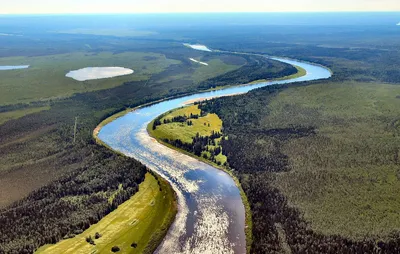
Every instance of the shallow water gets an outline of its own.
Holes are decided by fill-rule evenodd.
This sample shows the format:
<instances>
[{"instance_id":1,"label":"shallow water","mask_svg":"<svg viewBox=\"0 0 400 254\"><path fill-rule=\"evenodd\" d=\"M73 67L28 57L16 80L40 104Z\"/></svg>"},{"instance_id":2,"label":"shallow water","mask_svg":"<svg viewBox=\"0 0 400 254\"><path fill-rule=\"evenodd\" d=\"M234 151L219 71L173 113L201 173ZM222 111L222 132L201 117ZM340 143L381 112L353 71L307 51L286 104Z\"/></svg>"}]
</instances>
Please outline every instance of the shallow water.
<instances>
[{"instance_id":1,"label":"shallow water","mask_svg":"<svg viewBox=\"0 0 400 254\"><path fill-rule=\"evenodd\" d=\"M160 253L246 253L246 244L244 231L245 225L245 212L240 193L233 180L228 174L209 165L160 144L148 135L146 127L149 122L161 114L184 105L188 101L247 92L253 89L274 84L279 84L327 78L331 76L330 71L322 67L293 60L274 58L279 61L300 66L308 72L305 76L291 80L267 82L257 84L227 88L222 90L201 93L161 102L148 107L140 108L117 119L103 127L98 135L101 140L114 149L138 160L161 175L170 182L178 197L179 209L176 219L164 240L156 252Z\"/></svg>"},{"instance_id":2,"label":"shallow water","mask_svg":"<svg viewBox=\"0 0 400 254\"><path fill-rule=\"evenodd\" d=\"M208 66L208 63L202 62L192 58L189 58L189 60L191 60L193 62L203 65Z\"/></svg>"},{"instance_id":3,"label":"shallow water","mask_svg":"<svg viewBox=\"0 0 400 254\"><path fill-rule=\"evenodd\" d=\"M29 65L19 65L15 66L0 66L0 70L14 70L21 69L25 69L29 68Z\"/></svg>"},{"instance_id":4,"label":"shallow water","mask_svg":"<svg viewBox=\"0 0 400 254\"><path fill-rule=\"evenodd\" d=\"M134 71L130 69L121 67L87 67L77 70L71 71L66 74L66 77L69 77L74 79L78 81L94 80L97 79L109 78L126 75L132 74Z\"/></svg>"},{"instance_id":5,"label":"shallow water","mask_svg":"<svg viewBox=\"0 0 400 254\"><path fill-rule=\"evenodd\" d=\"M207 46L199 44L189 44L185 43L184 45L196 50L211 52L213 51L211 50L207 47Z\"/></svg>"}]
</instances>

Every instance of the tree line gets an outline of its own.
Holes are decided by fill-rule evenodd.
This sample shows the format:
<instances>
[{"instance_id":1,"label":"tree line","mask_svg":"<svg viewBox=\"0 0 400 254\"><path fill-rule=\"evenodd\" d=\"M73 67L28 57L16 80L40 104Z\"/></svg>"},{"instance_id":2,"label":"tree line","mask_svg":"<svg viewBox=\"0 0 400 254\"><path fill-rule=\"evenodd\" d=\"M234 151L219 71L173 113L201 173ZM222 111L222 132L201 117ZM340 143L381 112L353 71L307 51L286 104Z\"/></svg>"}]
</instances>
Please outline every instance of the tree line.
<instances>
[{"instance_id":1,"label":"tree line","mask_svg":"<svg viewBox=\"0 0 400 254\"><path fill-rule=\"evenodd\" d=\"M201 89L206 89L218 87L220 86L245 84L253 81L265 79L272 79L279 78L291 75L297 73L297 69L291 65L271 60L265 57L261 56L243 55L242 57L246 59L247 63L243 66L238 69L224 74L207 80L200 83L198 87Z\"/></svg>"},{"instance_id":2,"label":"tree line","mask_svg":"<svg viewBox=\"0 0 400 254\"><path fill-rule=\"evenodd\" d=\"M80 233L112 211L138 191L138 185L142 182L147 171L145 167L137 161L115 154L103 147L93 144L91 149L87 151L87 161L81 167L66 174L56 181L33 192L27 197L0 211L0 253L31 253L44 244L53 244L63 239L72 237Z\"/></svg>"}]
</instances>

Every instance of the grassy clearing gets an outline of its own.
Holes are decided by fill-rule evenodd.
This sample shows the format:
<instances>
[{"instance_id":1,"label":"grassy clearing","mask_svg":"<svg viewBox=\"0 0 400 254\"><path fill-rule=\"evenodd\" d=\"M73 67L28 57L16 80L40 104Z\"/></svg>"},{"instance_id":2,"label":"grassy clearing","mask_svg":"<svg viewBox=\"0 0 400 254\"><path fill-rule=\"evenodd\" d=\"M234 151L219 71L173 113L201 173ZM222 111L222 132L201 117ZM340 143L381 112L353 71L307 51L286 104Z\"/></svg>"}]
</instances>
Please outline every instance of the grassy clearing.
<instances>
[{"instance_id":1,"label":"grassy clearing","mask_svg":"<svg viewBox=\"0 0 400 254\"><path fill-rule=\"evenodd\" d=\"M0 100L2 105L8 104L23 103L51 98L66 97L70 96L75 93L85 92L110 88L120 85L125 82L143 80L148 79L152 74L161 72L171 65L180 62L176 60L167 59L164 55L152 53L129 52L118 54L114 54L110 52L104 52L96 54L76 52L78 53L31 57L16 57L0 58L0 65L9 65L30 64L30 68L22 70L2 71L1 75L0 86L1 91ZM117 66L129 68L134 70L134 74L113 78L80 82L64 76L70 71L86 67L101 67L103 66Z\"/></svg>"},{"instance_id":2,"label":"grassy clearing","mask_svg":"<svg viewBox=\"0 0 400 254\"><path fill-rule=\"evenodd\" d=\"M201 61L207 61L208 66L202 65L191 61L187 59L189 67L192 71L185 73L180 73L176 75L169 75L157 81L159 83L164 82L168 82L174 80L180 79L193 81L196 84L202 81L212 78L216 77L225 73L239 69L243 64L234 65L236 64L229 64L220 59L219 60L219 56L209 56L204 60L202 59L205 57L198 57L194 59Z\"/></svg>"},{"instance_id":3,"label":"grassy clearing","mask_svg":"<svg viewBox=\"0 0 400 254\"><path fill-rule=\"evenodd\" d=\"M197 119L189 119L184 122L172 122L159 125L155 130L150 130L152 131L151 135L158 139L162 140L167 139L172 140L176 140L178 139L185 143L192 143L193 139L197 134L201 136L210 136L214 132L221 132L222 128L222 122L220 118L215 114L207 114L207 115L200 117ZM185 107L170 112L161 117L162 124L166 120L170 120L175 117L180 116L184 116L189 117L191 114L196 115L200 115L201 111L198 107L198 105L193 105ZM207 146L210 149L221 148L220 144L221 138L214 139L215 145L211 144ZM223 165L226 161L226 157L221 153L214 157ZM202 155L207 154L208 159L210 156L210 152L206 151L202 151ZM192 121L192 125L188 125L188 121Z\"/></svg>"},{"instance_id":4,"label":"grassy clearing","mask_svg":"<svg viewBox=\"0 0 400 254\"><path fill-rule=\"evenodd\" d=\"M190 105L192 106L183 107L169 112L162 117L161 120L162 121L165 119L172 119L173 117L182 116L190 116L190 114L200 115L201 111L197 106L198 105Z\"/></svg>"},{"instance_id":5,"label":"grassy clearing","mask_svg":"<svg viewBox=\"0 0 400 254\"><path fill-rule=\"evenodd\" d=\"M188 126L187 122L183 123L173 123L163 124L155 129L155 134L158 138L163 139L167 138L170 139L179 139L187 143L191 143L193 136L194 138L198 132L200 136L207 136L211 135L213 131L216 132L221 132L222 122L216 114L209 114L203 117L199 117L199 119L191 119L194 125ZM166 119L171 118L169 115L165 116ZM193 110L194 113L198 110ZM190 106L193 107L198 107L196 106Z\"/></svg>"},{"instance_id":6,"label":"grassy clearing","mask_svg":"<svg viewBox=\"0 0 400 254\"><path fill-rule=\"evenodd\" d=\"M194 72L192 77L193 79L196 83L207 79L221 75L230 71L236 70L237 69L241 67L243 65L238 65L228 64L223 61L217 58L207 61L208 66L203 65L199 65L198 63L191 62L192 66L196 67L195 72ZM204 61L206 61L201 58L199 58L195 60Z\"/></svg>"},{"instance_id":7,"label":"grassy clearing","mask_svg":"<svg viewBox=\"0 0 400 254\"><path fill-rule=\"evenodd\" d=\"M294 66L297 70L297 73L289 76L283 77L277 80L295 79L293 78L296 78L301 77L306 75L307 73L305 69L299 66L294 65Z\"/></svg>"},{"instance_id":8,"label":"grassy clearing","mask_svg":"<svg viewBox=\"0 0 400 254\"><path fill-rule=\"evenodd\" d=\"M105 217L99 222L88 229L81 234L69 239L64 240L54 245L45 245L35 253L110 253L113 246L117 246L121 249L120 253L152 253L163 238L173 220L177 210L173 191L167 182L148 173L144 182L140 184L139 191L127 201L121 205L114 211ZM90 235L94 241L95 245L89 244L86 240ZM95 239L96 232L102 235L99 239ZM136 248L130 246L134 243L137 244Z\"/></svg>"},{"instance_id":9,"label":"grassy clearing","mask_svg":"<svg viewBox=\"0 0 400 254\"><path fill-rule=\"evenodd\" d=\"M12 111L4 112L0 113L0 124L1 124L13 119L17 119L26 115L35 113L50 109L50 106L43 106L45 107L30 108Z\"/></svg>"},{"instance_id":10,"label":"grassy clearing","mask_svg":"<svg viewBox=\"0 0 400 254\"><path fill-rule=\"evenodd\" d=\"M260 123L266 128L287 128L291 126L316 126L317 135L288 140L282 147L282 152L289 156L290 172L276 174L275 184L288 197L291 204L299 208L315 230L329 235L338 234L361 240L364 236L387 236L393 231L400 229L400 198L397 194L400 189L400 177L398 163L400 152L399 120L400 112L400 89L398 85L364 83L347 83L343 84L327 84L287 89L279 93L271 102L268 109L270 113Z\"/></svg>"}]
</instances>

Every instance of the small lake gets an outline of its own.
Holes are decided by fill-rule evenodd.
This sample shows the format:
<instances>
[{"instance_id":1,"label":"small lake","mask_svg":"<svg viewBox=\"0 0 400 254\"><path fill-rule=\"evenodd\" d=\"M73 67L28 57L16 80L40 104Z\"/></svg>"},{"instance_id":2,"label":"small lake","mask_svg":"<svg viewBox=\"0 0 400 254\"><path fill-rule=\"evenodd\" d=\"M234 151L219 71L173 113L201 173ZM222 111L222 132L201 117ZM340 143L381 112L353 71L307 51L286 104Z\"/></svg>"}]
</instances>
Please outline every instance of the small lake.
<instances>
[{"instance_id":1,"label":"small lake","mask_svg":"<svg viewBox=\"0 0 400 254\"><path fill-rule=\"evenodd\" d=\"M29 68L29 65L17 65L15 66L0 66L0 70L12 70L25 69Z\"/></svg>"},{"instance_id":2,"label":"small lake","mask_svg":"<svg viewBox=\"0 0 400 254\"><path fill-rule=\"evenodd\" d=\"M66 76L74 79L78 81L83 81L99 79L110 78L126 75L131 75L134 71L130 69L122 67L87 67L78 70L74 70L67 73Z\"/></svg>"},{"instance_id":3,"label":"small lake","mask_svg":"<svg viewBox=\"0 0 400 254\"><path fill-rule=\"evenodd\" d=\"M248 85L231 87L221 90L199 93L165 101L146 107L140 108L121 117L104 126L100 131L98 137L105 143L115 150L123 153L138 160L170 182L178 197L179 210L175 220L163 242L155 253L190 253L194 254L211 253L246 253L245 224L245 210L241 199L240 192L232 178L226 173L198 160L162 145L148 135L146 128L149 122L161 114L173 109L183 106L186 102L207 98L218 97L242 93L269 85L290 83L298 81L306 81L328 78L332 75L328 69L315 65L298 61L278 58L272 58L278 61L302 67L308 72L305 76L290 80L274 81Z\"/></svg>"},{"instance_id":4,"label":"small lake","mask_svg":"<svg viewBox=\"0 0 400 254\"><path fill-rule=\"evenodd\" d=\"M207 47L207 46L199 44L191 44L185 43L184 45L193 49L203 51L212 52L212 50Z\"/></svg>"},{"instance_id":5,"label":"small lake","mask_svg":"<svg viewBox=\"0 0 400 254\"><path fill-rule=\"evenodd\" d=\"M203 65L208 66L208 63L202 62L192 58L189 58L189 60L191 60L193 62Z\"/></svg>"}]
</instances>

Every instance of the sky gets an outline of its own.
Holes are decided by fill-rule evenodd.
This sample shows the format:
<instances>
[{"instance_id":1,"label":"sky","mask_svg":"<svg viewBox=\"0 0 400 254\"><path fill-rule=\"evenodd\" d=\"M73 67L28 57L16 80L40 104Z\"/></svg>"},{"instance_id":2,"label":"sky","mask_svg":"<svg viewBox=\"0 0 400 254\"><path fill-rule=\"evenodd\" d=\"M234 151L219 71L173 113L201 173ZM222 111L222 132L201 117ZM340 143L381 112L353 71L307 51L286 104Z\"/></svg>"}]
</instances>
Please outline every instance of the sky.
<instances>
[{"instance_id":1,"label":"sky","mask_svg":"<svg viewBox=\"0 0 400 254\"><path fill-rule=\"evenodd\" d=\"M178 0L10 0L12 1L5 0L0 6L0 14L29 14L84 13L171 13L194 12L310 12L329 11L333 12L342 11L400 11L400 0L278 0Z\"/></svg>"}]
</instances>

